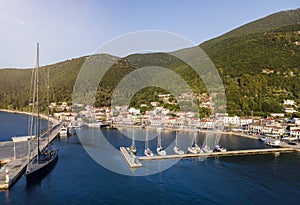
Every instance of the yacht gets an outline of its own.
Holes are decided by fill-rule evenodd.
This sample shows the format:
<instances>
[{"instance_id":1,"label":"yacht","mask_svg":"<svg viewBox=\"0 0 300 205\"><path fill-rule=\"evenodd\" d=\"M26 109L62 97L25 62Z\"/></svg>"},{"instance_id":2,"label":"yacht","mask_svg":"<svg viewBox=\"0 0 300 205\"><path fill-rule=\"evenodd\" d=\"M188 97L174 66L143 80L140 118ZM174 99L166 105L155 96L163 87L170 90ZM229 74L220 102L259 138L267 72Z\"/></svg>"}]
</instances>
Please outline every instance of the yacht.
<instances>
[{"instance_id":1,"label":"yacht","mask_svg":"<svg viewBox=\"0 0 300 205\"><path fill-rule=\"evenodd\" d=\"M36 132L37 144L37 152L36 156L31 159L31 153L29 147L28 156L29 161L25 172L26 180L28 184L38 179L42 178L53 168L57 161L58 157L58 147L51 146L49 137L50 133L50 124L49 115L50 111L48 106L48 126L47 135L48 141L47 145L43 150L40 146L40 139L42 138L42 134L40 132L41 119L40 116L39 92L39 52L39 44L37 44L37 64L34 70L34 75L34 79L32 82L34 83L33 98L32 109L32 113L30 123L30 136L32 137L33 132ZM47 88L48 93L47 96L48 104L49 106L49 69L48 71L48 81L47 85L48 89ZM35 110L37 110L37 114L35 117ZM37 126L36 131L33 127ZM34 108L36 103L36 109Z\"/></svg>"},{"instance_id":2,"label":"yacht","mask_svg":"<svg viewBox=\"0 0 300 205\"><path fill-rule=\"evenodd\" d=\"M209 146L205 145L204 145L201 150L202 153L210 153L214 151L212 150L211 150Z\"/></svg>"},{"instance_id":3,"label":"yacht","mask_svg":"<svg viewBox=\"0 0 300 205\"><path fill-rule=\"evenodd\" d=\"M177 130L176 132L175 145L173 149L175 153L180 155L184 154L184 151L179 148L177 142L178 134Z\"/></svg>"},{"instance_id":4,"label":"yacht","mask_svg":"<svg viewBox=\"0 0 300 205\"><path fill-rule=\"evenodd\" d=\"M213 151L216 152L226 152L227 150L227 149L218 144L216 145L215 146Z\"/></svg>"},{"instance_id":5,"label":"yacht","mask_svg":"<svg viewBox=\"0 0 300 205\"><path fill-rule=\"evenodd\" d=\"M157 149L156 150L158 154L158 155L165 156L167 154L165 150L163 148L161 142L161 129L158 129L158 135L157 139L158 139L157 145Z\"/></svg>"},{"instance_id":6,"label":"yacht","mask_svg":"<svg viewBox=\"0 0 300 205\"><path fill-rule=\"evenodd\" d=\"M149 157L154 156L153 152L152 152L148 146L149 146L148 141L148 127L146 130L146 135L145 148L144 152L145 156Z\"/></svg>"},{"instance_id":7,"label":"yacht","mask_svg":"<svg viewBox=\"0 0 300 205\"><path fill-rule=\"evenodd\" d=\"M195 132L193 136L193 141L191 147L188 147L188 152L193 154L197 154L200 153L201 149L198 145L196 141L197 133Z\"/></svg>"},{"instance_id":8,"label":"yacht","mask_svg":"<svg viewBox=\"0 0 300 205\"><path fill-rule=\"evenodd\" d=\"M138 152L137 151L135 144L135 141L134 130L132 130L132 143L129 149L130 149L130 150L134 155Z\"/></svg>"}]
</instances>

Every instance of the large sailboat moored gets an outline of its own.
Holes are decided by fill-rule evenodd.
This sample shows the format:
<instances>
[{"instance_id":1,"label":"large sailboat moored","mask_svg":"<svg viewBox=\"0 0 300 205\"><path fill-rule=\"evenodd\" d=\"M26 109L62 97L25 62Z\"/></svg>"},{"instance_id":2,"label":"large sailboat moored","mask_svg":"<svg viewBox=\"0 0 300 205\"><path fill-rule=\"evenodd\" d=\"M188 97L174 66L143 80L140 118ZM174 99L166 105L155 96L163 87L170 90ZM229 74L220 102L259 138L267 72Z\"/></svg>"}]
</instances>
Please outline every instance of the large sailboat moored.
<instances>
[{"instance_id":1,"label":"large sailboat moored","mask_svg":"<svg viewBox=\"0 0 300 205\"><path fill-rule=\"evenodd\" d=\"M39 179L49 172L50 170L55 164L58 158L58 148L53 148L50 146L49 137L50 126L49 121L49 109L48 112L48 145L42 150L40 150L41 131L41 127L39 99L39 44L37 44L37 61L35 69L33 71L33 81L34 83L33 88L32 109L32 113L30 125L30 134L32 137L34 132L37 137L37 155L32 159L30 159L30 152L29 155L29 162L26 168L26 172L25 172L27 183L35 179ZM48 100L49 105L49 69L48 72ZM38 112L35 114L35 110Z\"/></svg>"}]
</instances>

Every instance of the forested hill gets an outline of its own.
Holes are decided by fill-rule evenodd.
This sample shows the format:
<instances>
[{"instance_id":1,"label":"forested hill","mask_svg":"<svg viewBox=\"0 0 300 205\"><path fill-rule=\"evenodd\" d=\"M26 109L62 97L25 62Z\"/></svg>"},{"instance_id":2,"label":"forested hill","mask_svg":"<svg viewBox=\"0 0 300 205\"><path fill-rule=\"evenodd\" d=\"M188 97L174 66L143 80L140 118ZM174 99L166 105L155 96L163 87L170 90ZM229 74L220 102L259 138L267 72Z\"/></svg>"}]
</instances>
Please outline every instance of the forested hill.
<instances>
[{"instance_id":1,"label":"forested hill","mask_svg":"<svg viewBox=\"0 0 300 205\"><path fill-rule=\"evenodd\" d=\"M252 110L257 114L265 114L271 112L282 112L282 101L285 99L295 99L299 104L300 88L300 9L285 11L277 13L247 24L219 37L203 43L200 46L209 56L217 68L223 80L226 91L228 112L232 114L250 114ZM171 69L181 75L193 88L198 93L205 92L203 84L191 74L191 72L183 62L160 53L154 53L152 54L142 54L129 56L124 59L119 59L118 63L113 66L109 74L107 74L102 83L103 88L99 89L98 96L97 105L108 105L111 92L122 77L137 68L150 63ZM0 69L0 107L5 108L24 109L29 102L29 89L31 74L31 69ZM82 57L51 65L49 67L51 79L52 91L51 101L72 101L72 91L77 75L83 64L88 57ZM136 96L134 105L138 106L144 99L137 97ZM141 95L145 96L149 99L154 99L144 90ZM153 89L150 93L157 94ZM43 73L47 67L42 67Z\"/></svg>"},{"instance_id":2,"label":"forested hill","mask_svg":"<svg viewBox=\"0 0 300 205\"><path fill-rule=\"evenodd\" d=\"M250 114L252 110L258 114L273 112L282 112L282 103L284 99L293 99L300 103L300 88L299 84L300 76L300 9L295 10L279 12L245 25L219 37L203 43L200 45L206 52L213 61L223 79L226 88L227 104L227 108L231 113L242 114Z\"/></svg>"}]
</instances>

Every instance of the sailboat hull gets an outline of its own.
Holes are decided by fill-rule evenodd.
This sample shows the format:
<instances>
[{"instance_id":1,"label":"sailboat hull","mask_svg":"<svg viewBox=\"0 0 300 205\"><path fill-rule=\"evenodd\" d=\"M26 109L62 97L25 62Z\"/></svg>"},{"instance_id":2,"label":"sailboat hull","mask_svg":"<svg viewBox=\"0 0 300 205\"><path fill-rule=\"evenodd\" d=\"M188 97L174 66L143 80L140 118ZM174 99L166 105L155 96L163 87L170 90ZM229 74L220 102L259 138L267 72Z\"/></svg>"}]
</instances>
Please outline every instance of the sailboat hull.
<instances>
[{"instance_id":1,"label":"sailboat hull","mask_svg":"<svg viewBox=\"0 0 300 205\"><path fill-rule=\"evenodd\" d=\"M27 182L34 181L42 179L45 175L51 171L51 170L55 165L58 159L58 150L53 150L51 154L53 154L52 155L49 160L48 160L44 162L42 160L42 162L38 164L34 163L38 161L37 160L36 158L31 161L27 166L25 176L26 174L26 178Z\"/></svg>"}]
</instances>

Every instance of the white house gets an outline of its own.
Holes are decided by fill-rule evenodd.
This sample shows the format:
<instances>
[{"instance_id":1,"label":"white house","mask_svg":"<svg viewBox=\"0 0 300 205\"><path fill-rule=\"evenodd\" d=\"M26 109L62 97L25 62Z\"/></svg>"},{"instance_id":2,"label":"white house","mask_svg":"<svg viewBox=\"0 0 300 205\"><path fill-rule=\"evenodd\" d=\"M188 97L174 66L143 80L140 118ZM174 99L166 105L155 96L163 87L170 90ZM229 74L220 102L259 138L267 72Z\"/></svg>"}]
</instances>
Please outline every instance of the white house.
<instances>
[{"instance_id":1,"label":"white house","mask_svg":"<svg viewBox=\"0 0 300 205\"><path fill-rule=\"evenodd\" d=\"M292 137L297 137L299 140L300 136L300 127L291 127L290 130L290 135L294 136Z\"/></svg>"},{"instance_id":2,"label":"white house","mask_svg":"<svg viewBox=\"0 0 300 205\"><path fill-rule=\"evenodd\" d=\"M293 106L295 104L294 100L284 100L283 106L284 105L288 105Z\"/></svg>"}]
</instances>

